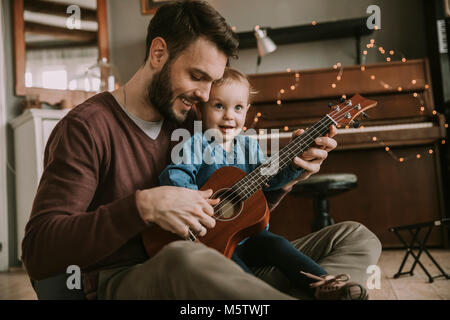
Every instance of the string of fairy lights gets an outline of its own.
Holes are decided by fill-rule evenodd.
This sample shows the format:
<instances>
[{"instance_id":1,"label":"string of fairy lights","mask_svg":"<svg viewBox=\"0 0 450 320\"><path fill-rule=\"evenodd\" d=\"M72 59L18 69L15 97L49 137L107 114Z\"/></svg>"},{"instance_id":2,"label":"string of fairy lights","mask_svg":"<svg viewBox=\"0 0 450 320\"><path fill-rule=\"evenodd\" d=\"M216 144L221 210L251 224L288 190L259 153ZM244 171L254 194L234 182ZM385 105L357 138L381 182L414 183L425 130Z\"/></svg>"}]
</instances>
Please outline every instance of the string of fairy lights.
<instances>
[{"instance_id":1,"label":"string of fairy lights","mask_svg":"<svg viewBox=\"0 0 450 320\"><path fill-rule=\"evenodd\" d=\"M385 89L390 91L397 90L398 92L407 91L413 91L412 95L417 101L418 113L422 115L429 107L425 103L421 93L414 91L412 87L422 82L424 83L424 89L427 90L431 87L426 83L424 79L412 79L407 86L397 86L382 79L378 79L376 75L371 73L366 66L366 59L370 52L381 55L387 63L394 61L394 58L400 56L400 61L405 63L407 60L403 53L397 50L388 50L376 44L374 39L370 39L362 52L362 61L360 69L367 77L371 81L377 81ZM421 159L427 156L431 156L435 153L433 149L429 147L424 148L424 150L414 155L401 155L393 151L391 146L380 139L375 135L371 135L363 130L359 134L365 134L369 140L377 144L381 147L396 161L403 163L415 159ZM277 98L275 102L277 106L281 106L283 102L282 96L290 90L294 92L300 85L301 73L287 67L286 72L293 74L293 80L288 88L280 88L277 94ZM339 61L332 67L337 71L336 80L329 84L331 88L339 90L339 81L343 79L344 67ZM262 115L260 111L254 116L252 127L257 123ZM432 108L431 113L434 117L439 117L439 112ZM289 131L289 127L285 126L280 130L285 131ZM346 99L346 94L338 93L343 99ZM444 145L447 141L443 139L439 142ZM262 128L259 132L260 135L265 134ZM445 122L445 128L448 128L448 124ZM312 25L318 24L313 20ZM358 128L363 129L363 124ZM244 126L244 131L248 129ZM350 128L346 126L344 129Z\"/></svg>"}]
</instances>

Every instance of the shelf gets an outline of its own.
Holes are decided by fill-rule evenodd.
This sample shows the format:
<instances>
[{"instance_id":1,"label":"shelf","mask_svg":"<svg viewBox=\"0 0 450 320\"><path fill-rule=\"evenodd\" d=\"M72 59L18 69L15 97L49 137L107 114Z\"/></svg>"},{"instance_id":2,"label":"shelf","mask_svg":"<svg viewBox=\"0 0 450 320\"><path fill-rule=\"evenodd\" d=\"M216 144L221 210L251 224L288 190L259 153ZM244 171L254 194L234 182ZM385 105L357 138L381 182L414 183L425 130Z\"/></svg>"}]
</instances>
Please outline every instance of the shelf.
<instances>
[{"instance_id":1,"label":"shelf","mask_svg":"<svg viewBox=\"0 0 450 320\"><path fill-rule=\"evenodd\" d=\"M356 64L360 64L360 36L372 34L374 30L368 29L366 25L367 17L319 23L312 25L314 24L275 28L266 27L267 35L278 45L316 41L343 38L354 37L356 40L357 58ZM256 39L253 31L237 33L240 42L239 49L257 48Z\"/></svg>"}]
</instances>

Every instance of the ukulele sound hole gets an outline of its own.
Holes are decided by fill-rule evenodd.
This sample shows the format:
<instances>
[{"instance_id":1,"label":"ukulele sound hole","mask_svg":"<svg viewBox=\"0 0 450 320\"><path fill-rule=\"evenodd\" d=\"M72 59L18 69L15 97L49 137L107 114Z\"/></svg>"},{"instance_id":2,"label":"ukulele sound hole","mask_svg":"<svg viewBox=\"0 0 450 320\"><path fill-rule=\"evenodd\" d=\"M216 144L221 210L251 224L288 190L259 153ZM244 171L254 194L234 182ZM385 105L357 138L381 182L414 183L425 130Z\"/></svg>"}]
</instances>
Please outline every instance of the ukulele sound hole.
<instances>
[{"instance_id":1,"label":"ukulele sound hole","mask_svg":"<svg viewBox=\"0 0 450 320\"><path fill-rule=\"evenodd\" d=\"M212 196L213 199L220 198L220 202L214 206L214 216L217 220L224 221L229 221L235 219L242 211L243 206L243 202L240 198L233 190L229 189L222 189L215 192Z\"/></svg>"}]
</instances>

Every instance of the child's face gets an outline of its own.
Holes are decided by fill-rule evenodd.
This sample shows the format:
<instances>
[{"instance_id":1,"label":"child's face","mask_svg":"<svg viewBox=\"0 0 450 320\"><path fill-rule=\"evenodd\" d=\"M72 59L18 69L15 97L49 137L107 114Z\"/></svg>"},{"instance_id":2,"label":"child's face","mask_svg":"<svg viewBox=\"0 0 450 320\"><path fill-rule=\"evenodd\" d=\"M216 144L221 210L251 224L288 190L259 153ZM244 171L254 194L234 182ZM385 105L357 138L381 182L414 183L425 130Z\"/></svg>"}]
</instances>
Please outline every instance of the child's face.
<instances>
[{"instance_id":1,"label":"child's face","mask_svg":"<svg viewBox=\"0 0 450 320\"><path fill-rule=\"evenodd\" d=\"M209 101L201 107L201 111L204 129L218 129L222 134L223 140L224 142L231 141L234 137L240 133L245 123L246 114L249 108L248 101L248 86L240 81L232 80L233 81L228 81L220 85L212 86Z\"/></svg>"}]
</instances>

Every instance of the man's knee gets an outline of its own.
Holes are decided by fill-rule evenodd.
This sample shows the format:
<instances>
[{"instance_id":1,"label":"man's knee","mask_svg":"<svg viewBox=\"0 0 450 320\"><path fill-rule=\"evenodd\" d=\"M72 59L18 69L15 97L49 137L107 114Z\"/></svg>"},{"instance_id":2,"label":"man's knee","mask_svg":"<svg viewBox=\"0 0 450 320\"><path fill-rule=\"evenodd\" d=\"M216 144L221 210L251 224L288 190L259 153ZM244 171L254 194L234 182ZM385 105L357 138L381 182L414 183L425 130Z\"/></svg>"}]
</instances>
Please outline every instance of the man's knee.
<instances>
[{"instance_id":1,"label":"man's knee","mask_svg":"<svg viewBox=\"0 0 450 320\"><path fill-rule=\"evenodd\" d=\"M379 257L382 249L382 245L380 241L376 235L364 225L358 222L352 221L344 221L335 225L347 230L349 236L356 241L361 244L374 256Z\"/></svg>"},{"instance_id":2,"label":"man's knee","mask_svg":"<svg viewBox=\"0 0 450 320\"><path fill-rule=\"evenodd\" d=\"M193 247L195 244L189 241L182 240L180 241L175 241L170 243L161 249L160 254L164 261L164 265L169 269L180 267L187 268L192 262L190 256L191 256L191 252L194 248Z\"/></svg>"},{"instance_id":3,"label":"man's knee","mask_svg":"<svg viewBox=\"0 0 450 320\"><path fill-rule=\"evenodd\" d=\"M163 263L168 272L180 272L187 273L197 269L204 261L209 259L209 257L217 259L217 257L212 257L212 255L222 256L215 250L207 247L203 244L189 241L181 240L172 242L167 245L160 251L161 257L164 260Z\"/></svg>"}]
</instances>

